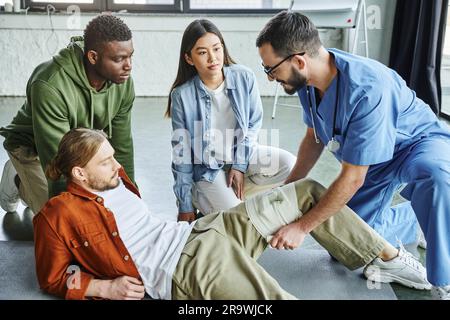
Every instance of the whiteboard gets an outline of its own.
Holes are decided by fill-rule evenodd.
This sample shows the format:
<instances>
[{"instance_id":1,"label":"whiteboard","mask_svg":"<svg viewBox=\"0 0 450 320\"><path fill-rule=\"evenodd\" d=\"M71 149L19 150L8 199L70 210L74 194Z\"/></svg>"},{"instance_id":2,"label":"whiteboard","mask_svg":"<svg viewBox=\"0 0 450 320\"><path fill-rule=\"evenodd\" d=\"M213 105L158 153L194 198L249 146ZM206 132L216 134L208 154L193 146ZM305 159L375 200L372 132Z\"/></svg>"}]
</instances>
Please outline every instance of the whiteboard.
<instances>
[{"instance_id":1,"label":"whiteboard","mask_svg":"<svg viewBox=\"0 0 450 320\"><path fill-rule=\"evenodd\" d=\"M354 28L356 24L356 18L360 0L304 0L293 0L291 6L291 10L300 12L306 16L319 28Z\"/></svg>"}]
</instances>

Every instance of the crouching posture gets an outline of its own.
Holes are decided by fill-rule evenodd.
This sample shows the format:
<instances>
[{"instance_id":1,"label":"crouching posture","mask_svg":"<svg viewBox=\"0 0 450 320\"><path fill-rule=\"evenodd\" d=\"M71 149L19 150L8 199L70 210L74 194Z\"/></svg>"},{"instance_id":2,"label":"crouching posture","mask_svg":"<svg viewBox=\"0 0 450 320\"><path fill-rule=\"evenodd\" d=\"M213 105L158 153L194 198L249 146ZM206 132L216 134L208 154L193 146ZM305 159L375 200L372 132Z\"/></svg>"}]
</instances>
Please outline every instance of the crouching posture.
<instances>
[{"instance_id":1,"label":"crouching posture","mask_svg":"<svg viewBox=\"0 0 450 320\"><path fill-rule=\"evenodd\" d=\"M150 297L160 299L296 299L278 284L256 261L268 244L279 249L291 249L300 245L306 234L301 231L292 239L282 232L287 224L294 225L296 220L316 204L326 189L312 180L302 180L254 197L229 210L208 215L192 223L161 220L150 212L134 186L114 157L114 151L103 132L89 129L73 129L61 139L57 154L47 169L46 175L53 180L63 175L68 179L67 191L49 200L34 218L36 267L39 284L44 291L69 299L83 299L89 297L113 299L142 299L146 292ZM376 273L380 281L395 281L417 288L429 288L423 266L402 248L399 252L382 238L352 211L346 207L311 232L312 236L337 259L351 270L366 265L365 276Z\"/></svg>"}]
</instances>

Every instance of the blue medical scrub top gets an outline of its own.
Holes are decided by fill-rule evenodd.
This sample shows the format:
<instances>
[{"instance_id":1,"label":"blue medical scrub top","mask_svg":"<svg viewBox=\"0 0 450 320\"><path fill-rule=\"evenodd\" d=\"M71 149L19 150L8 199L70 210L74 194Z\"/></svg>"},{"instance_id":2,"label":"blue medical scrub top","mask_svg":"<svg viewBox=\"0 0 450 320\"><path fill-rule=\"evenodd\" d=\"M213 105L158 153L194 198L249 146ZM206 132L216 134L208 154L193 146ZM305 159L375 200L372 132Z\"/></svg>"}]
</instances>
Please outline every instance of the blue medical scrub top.
<instances>
[{"instance_id":1,"label":"blue medical scrub top","mask_svg":"<svg viewBox=\"0 0 450 320\"><path fill-rule=\"evenodd\" d=\"M408 88L404 80L393 70L374 60L361 57L347 53L337 49L327 49L334 57L336 66L340 75L334 79L317 106L314 88L310 88L312 104L312 112L318 137L325 146L330 141L333 133L333 120L336 96L338 96L335 133L335 140L339 141L341 147L334 154L338 161L358 165L370 165L366 178L373 182L385 178L381 166L387 165L387 161L393 159L394 155L419 140L422 136L440 135L450 139L450 132L438 119L427 104L417 97L414 91ZM303 119L308 127L313 127L306 88L302 88L298 93L303 109Z\"/></svg>"}]
</instances>

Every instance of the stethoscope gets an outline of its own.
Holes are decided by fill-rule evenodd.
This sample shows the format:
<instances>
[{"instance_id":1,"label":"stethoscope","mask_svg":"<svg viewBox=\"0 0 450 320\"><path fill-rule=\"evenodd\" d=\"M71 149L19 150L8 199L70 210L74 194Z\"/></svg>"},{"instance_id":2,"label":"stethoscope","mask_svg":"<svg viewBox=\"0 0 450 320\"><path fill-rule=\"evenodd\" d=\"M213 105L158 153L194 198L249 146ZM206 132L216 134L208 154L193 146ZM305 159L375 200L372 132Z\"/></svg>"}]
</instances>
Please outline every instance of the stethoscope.
<instances>
[{"instance_id":1,"label":"stethoscope","mask_svg":"<svg viewBox=\"0 0 450 320\"><path fill-rule=\"evenodd\" d=\"M335 131L336 124L337 110L339 98L339 70L337 73L337 81L336 88L337 86L335 105L333 115L333 128L331 140L327 143L327 148L330 152L334 152L338 151L340 147L340 143L335 138ZM316 129L314 117L313 115L312 104L311 96L309 87L308 85L306 89L309 102L309 106L310 114L312 121L313 129L314 133L315 141L318 145L320 142L319 138L318 140Z\"/></svg>"}]
</instances>

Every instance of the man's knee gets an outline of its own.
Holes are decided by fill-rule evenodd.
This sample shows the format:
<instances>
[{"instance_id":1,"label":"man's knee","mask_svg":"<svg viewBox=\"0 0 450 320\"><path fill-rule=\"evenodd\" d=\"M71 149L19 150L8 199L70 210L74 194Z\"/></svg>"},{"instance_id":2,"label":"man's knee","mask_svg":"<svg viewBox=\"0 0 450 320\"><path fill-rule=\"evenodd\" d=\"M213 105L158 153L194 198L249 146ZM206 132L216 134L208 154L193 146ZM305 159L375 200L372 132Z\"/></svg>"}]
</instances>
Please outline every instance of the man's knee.
<instances>
[{"instance_id":1,"label":"man's knee","mask_svg":"<svg viewBox=\"0 0 450 320\"><path fill-rule=\"evenodd\" d=\"M416 169L420 176L418 177L423 181L427 181L438 188L448 188L450 185L450 163L434 161L423 161L418 165L416 165Z\"/></svg>"},{"instance_id":2,"label":"man's knee","mask_svg":"<svg viewBox=\"0 0 450 320\"><path fill-rule=\"evenodd\" d=\"M309 195L313 199L316 204L322 196L326 191L326 188L318 182L314 180L309 178L306 178L301 180L294 182L296 190L297 195L299 199L306 195Z\"/></svg>"},{"instance_id":3,"label":"man's knee","mask_svg":"<svg viewBox=\"0 0 450 320\"><path fill-rule=\"evenodd\" d=\"M447 168L447 170L441 170L438 175L434 176L433 179L433 183L436 187L437 188L442 190L449 190L450 188L450 174L448 170L450 170L450 168ZM447 193L446 193L447 195L449 194Z\"/></svg>"}]
</instances>

